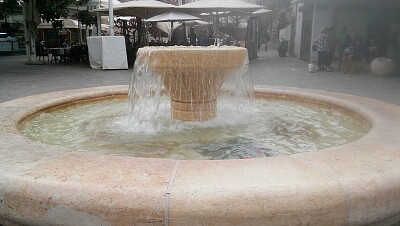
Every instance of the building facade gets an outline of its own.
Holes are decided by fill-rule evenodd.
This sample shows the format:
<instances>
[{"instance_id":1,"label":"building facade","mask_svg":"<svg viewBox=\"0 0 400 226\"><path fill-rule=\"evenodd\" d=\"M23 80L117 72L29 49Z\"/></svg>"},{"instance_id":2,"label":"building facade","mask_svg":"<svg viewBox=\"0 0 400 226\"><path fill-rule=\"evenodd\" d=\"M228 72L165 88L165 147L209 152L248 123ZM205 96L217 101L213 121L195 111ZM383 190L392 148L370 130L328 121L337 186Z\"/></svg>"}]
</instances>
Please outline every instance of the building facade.
<instances>
[{"instance_id":1,"label":"building facade","mask_svg":"<svg viewBox=\"0 0 400 226\"><path fill-rule=\"evenodd\" d=\"M399 34L400 30L400 1L396 0L294 0L292 2L294 13L296 19L294 37L294 55L299 58L304 60L308 60L315 62L317 58L317 53L311 50L312 43L324 27L333 27L336 33L340 32L344 26L352 37L361 38L366 45L372 39L379 39L382 43L382 54L390 50L387 49L391 38Z\"/></svg>"}]
</instances>

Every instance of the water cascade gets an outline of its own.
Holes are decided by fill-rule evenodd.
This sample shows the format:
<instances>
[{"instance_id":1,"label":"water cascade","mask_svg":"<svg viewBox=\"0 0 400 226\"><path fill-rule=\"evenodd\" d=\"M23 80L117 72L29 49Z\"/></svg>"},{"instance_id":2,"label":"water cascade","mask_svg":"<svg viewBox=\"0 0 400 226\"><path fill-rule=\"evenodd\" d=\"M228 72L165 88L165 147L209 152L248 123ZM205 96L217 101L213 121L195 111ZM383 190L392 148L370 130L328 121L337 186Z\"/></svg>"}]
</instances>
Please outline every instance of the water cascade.
<instances>
[{"instance_id":1,"label":"water cascade","mask_svg":"<svg viewBox=\"0 0 400 226\"><path fill-rule=\"evenodd\" d=\"M228 77L238 78L241 82L235 81L230 89L228 83L226 91L232 94L238 94L251 95L251 86L246 85L243 85L243 72L248 61L246 48L223 46L225 47L212 47L145 47L138 50L133 77L130 85L129 96L133 117L139 117L143 104L151 102L157 107L162 84L165 88L166 94L169 95L171 104L171 115L174 120L187 121L205 121L216 117L217 111L217 98L225 81L235 80ZM244 86L245 90L239 87Z\"/></svg>"},{"instance_id":2,"label":"water cascade","mask_svg":"<svg viewBox=\"0 0 400 226\"><path fill-rule=\"evenodd\" d=\"M63 146L71 150L93 151L112 154L143 157L185 159L226 159L255 158L284 155L310 151L346 143L358 138L365 133L366 127L356 117L318 105L292 102L289 98L254 98L254 92L250 77L246 72L248 62L246 49L238 47L145 47L139 49L129 89L128 101L124 98L111 99L69 107L61 110L46 112L31 120L24 128L24 134L34 140L40 140L46 143Z\"/></svg>"}]
</instances>

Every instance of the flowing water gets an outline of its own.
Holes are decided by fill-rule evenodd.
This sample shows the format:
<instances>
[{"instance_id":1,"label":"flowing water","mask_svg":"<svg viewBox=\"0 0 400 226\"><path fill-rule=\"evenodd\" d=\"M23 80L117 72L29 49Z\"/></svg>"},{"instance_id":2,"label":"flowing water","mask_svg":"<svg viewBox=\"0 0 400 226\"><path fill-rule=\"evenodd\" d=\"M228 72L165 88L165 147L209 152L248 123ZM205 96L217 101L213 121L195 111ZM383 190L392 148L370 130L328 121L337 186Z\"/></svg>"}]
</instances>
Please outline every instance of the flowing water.
<instances>
[{"instance_id":1,"label":"flowing water","mask_svg":"<svg viewBox=\"0 0 400 226\"><path fill-rule=\"evenodd\" d=\"M170 105L169 97L160 96L157 114L150 108L141 109L141 118L130 117L130 110L126 99L114 99L84 104L59 110L41 113L23 125L20 132L31 140L52 145L59 145L71 151L93 152L116 155L180 159L232 159L270 157L312 151L344 144L358 139L369 131L369 127L363 120L343 112L318 106L299 104L295 102L280 100L254 100L225 97L218 100L217 117L209 121L203 122L184 122L171 120Z\"/></svg>"},{"instance_id":2,"label":"flowing water","mask_svg":"<svg viewBox=\"0 0 400 226\"><path fill-rule=\"evenodd\" d=\"M245 76L248 64L247 49L232 46L218 47L213 46L207 47L195 47L175 46L173 47L145 47L138 50L137 56L129 87L129 101L130 117L139 119L144 116L147 121L149 116L142 113L145 109L150 116L157 114L158 108L161 98L163 92L167 93L175 104L173 110L188 112L195 112L201 114L214 109L217 98L222 92L238 98L247 97L252 98L253 92L253 85L249 76ZM196 118L193 121L202 119L203 117ZM149 109L154 110L149 113Z\"/></svg>"},{"instance_id":3,"label":"flowing water","mask_svg":"<svg viewBox=\"0 0 400 226\"><path fill-rule=\"evenodd\" d=\"M147 47L139 49L130 85L129 99L113 99L74 106L61 110L44 112L23 125L21 132L32 140L65 147L67 150L142 157L181 159L234 159L268 157L312 151L343 144L356 140L368 132L369 127L363 120L333 109L281 100L258 100L253 98L253 87L250 79L244 76L248 62L246 49L237 47ZM185 104L189 103L189 109L201 102L199 114L213 108L212 117L189 118L190 123L185 120L172 120L173 116L182 109L171 108L170 97L173 103ZM163 91L171 97L162 95Z\"/></svg>"}]
</instances>

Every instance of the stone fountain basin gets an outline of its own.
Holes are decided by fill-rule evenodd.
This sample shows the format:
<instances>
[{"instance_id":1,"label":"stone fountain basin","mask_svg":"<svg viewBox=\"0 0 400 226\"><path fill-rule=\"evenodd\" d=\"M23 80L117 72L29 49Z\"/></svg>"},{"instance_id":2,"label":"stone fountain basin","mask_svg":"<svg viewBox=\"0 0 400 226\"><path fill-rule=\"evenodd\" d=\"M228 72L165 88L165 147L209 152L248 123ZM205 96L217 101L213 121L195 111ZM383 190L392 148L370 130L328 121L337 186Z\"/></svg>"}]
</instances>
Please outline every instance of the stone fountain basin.
<instances>
[{"instance_id":1,"label":"stone fountain basin","mask_svg":"<svg viewBox=\"0 0 400 226\"><path fill-rule=\"evenodd\" d=\"M61 148L30 141L18 132L19 124L30 117L33 113L61 105L68 105L73 101L84 101L113 96L123 96L127 94L128 86L111 86L72 90L35 95L0 103L0 215L0 224L7 225L212 225L361 225L373 223L380 225L389 225L400 219L400 106L356 96L322 91L289 88L256 87L257 98L280 97L302 102L315 102L349 111L365 119L371 126L370 132L357 141L344 145L321 150L282 157L238 160L175 160L140 158L65 151Z\"/></svg>"}]
</instances>

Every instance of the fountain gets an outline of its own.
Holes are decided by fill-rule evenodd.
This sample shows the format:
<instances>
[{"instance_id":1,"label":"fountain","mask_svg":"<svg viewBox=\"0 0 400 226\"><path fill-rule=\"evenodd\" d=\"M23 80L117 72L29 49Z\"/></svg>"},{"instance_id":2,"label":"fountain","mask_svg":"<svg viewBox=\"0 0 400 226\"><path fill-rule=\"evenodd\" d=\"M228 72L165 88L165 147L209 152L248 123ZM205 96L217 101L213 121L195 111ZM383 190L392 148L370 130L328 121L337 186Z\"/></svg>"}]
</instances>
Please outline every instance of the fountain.
<instances>
[{"instance_id":1,"label":"fountain","mask_svg":"<svg viewBox=\"0 0 400 226\"><path fill-rule=\"evenodd\" d=\"M33 119L21 129L23 134L33 140L59 145L71 150L77 149L128 156L160 158L210 160L270 157L312 151L348 143L362 137L370 128L364 121L343 112L330 110L317 104L305 103L301 105L282 99L254 100L253 87L244 74L247 64L247 49L238 47L213 47L145 47L139 50L130 85L128 102L129 106L128 116L122 115L127 102L123 99L83 105L47 113ZM169 103L164 96L169 96Z\"/></svg>"},{"instance_id":2,"label":"fountain","mask_svg":"<svg viewBox=\"0 0 400 226\"><path fill-rule=\"evenodd\" d=\"M331 122L332 117L346 115L357 124L365 125L370 131L352 140L328 146L321 146L322 150L272 157L219 160L189 160L157 158L150 156L133 157L118 151L122 145L113 144L108 136L118 139L130 150L153 149L174 144L188 133L186 125L194 126L196 132L204 125L212 125L228 117L233 108L217 113L223 101L217 100L223 81L238 64L225 64L220 77L214 79L212 84L204 81L202 77L195 78L208 89L208 98L191 98L204 91L185 91L185 96L178 93L174 81L193 86L184 75L216 75L213 70L203 69L192 73L192 69L170 69L163 73L161 58L172 60L170 49L144 49L144 57L137 57L152 75L148 79L155 81L158 86L140 97L136 91L144 85L137 80L130 86L138 88L129 91L133 99L128 103L135 104L162 93L161 84L165 85L165 93L171 97L155 104L160 112L172 111L167 115L177 120L170 122L174 129L185 128L178 136L170 138L171 130L160 134L160 141L147 136L143 140L152 145L148 147L128 142L129 136L107 131L96 123L107 125L111 115L116 123L122 115L113 112L117 103L126 102L128 86L98 87L41 94L0 103L0 214L0 225L190 225L194 224L219 225L362 225L370 224L389 225L400 220L400 179L399 175L400 145L398 134L400 130L400 107L375 100L343 94L290 88L255 87L255 100L272 107L269 101L277 100L279 104L296 103L308 112L315 108L324 109L318 117L311 115L305 117L312 125L320 116L322 124L330 124L334 127L340 127L339 121ZM86 133L92 133L92 137L77 137L82 142L95 151L87 151L75 146L71 148L52 143L38 142L20 134L32 123L32 130L60 136L68 133L79 134L80 130L67 124L79 122ZM316 133L324 134L316 139L322 144L326 144L327 132L318 129L302 130L293 129L296 121L274 120L286 126L275 129L277 136L271 140L283 140L284 145L298 137L288 136L289 132L295 133L301 137ZM218 64L217 50L199 48L193 51L207 52L210 68ZM56 115L60 112L72 114L83 110L90 121ZM266 118L273 113L254 110L262 113L254 118L257 130L267 126L257 119ZM149 125L135 119L135 114L129 121L146 129ZM49 127L42 127L34 121L43 119L52 122ZM260 145L252 139L247 139L245 149ZM216 129L212 127L201 136L214 137ZM239 49L237 63L246 62L243 51ZM148 130L141 130L129 138L135 140ZM224 141L225 136L235 132L222 130L223 136L216 143ZM107 107L96 111L91 107L102 103ZM64 142L76 142L70 137L58 137ZM100 143L113 152L102 152L102 146L91 146ZM293 108L288 114L300 115L298 108ZM340 140L339 135L332 131L332 140ZM160 122L157 128L164 126L166 122L156 118ZM179 49L177 54L184 54L185 50ZM237 134L249 134L241 129ZM62 122L68 125L58 127ZM281 110L276 115L285 114ZM305 144L305 149L313 149Z\"/></svg>"},{"instance_id":3,"label":"fountain","mask_svg":"<svg viewBox=\"0 0 400 226\"><path fill-rule=\"evenodd\" d=\"M247 51L245 48L233 47L211 47L206 48L202 47L161 47L146 47L139 49L137 56L138 60L137 63L143 64L140 68L148 68L161 78L171 100L171 108L172 118L176 120L187 121L203 121L212 119L216 116L217 98L221 87L228 75L239 68L247 62ZM132 93L144 84L132 84L130 89L133 89ZM132 81L139 83L144 80L134 79ZM143 91L148 93L148 90Z\"/></svg>"}]
</instances>

